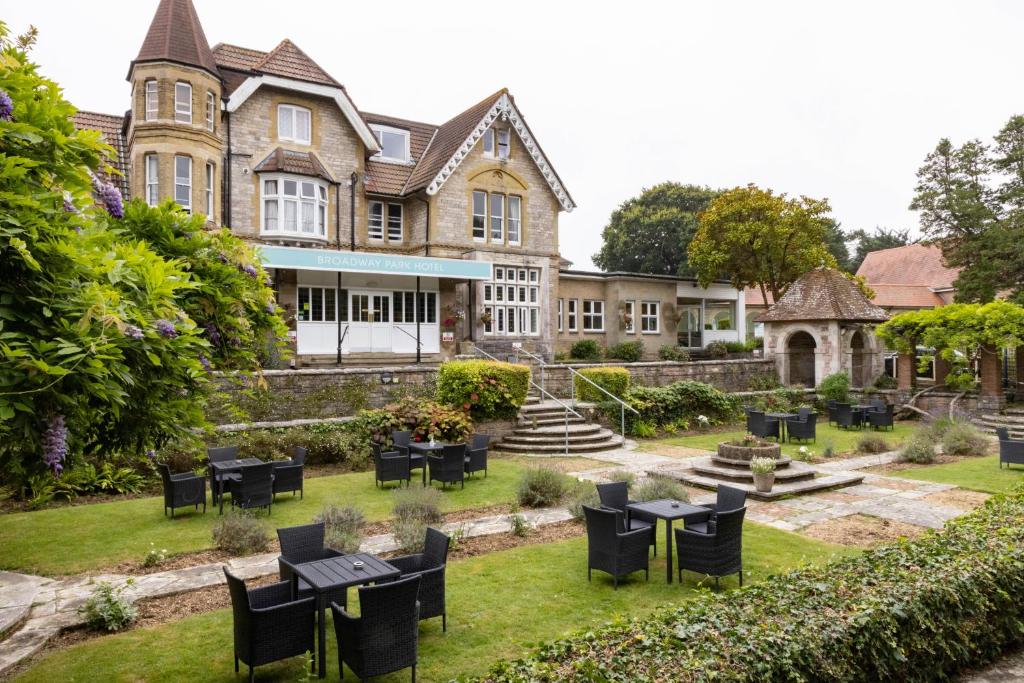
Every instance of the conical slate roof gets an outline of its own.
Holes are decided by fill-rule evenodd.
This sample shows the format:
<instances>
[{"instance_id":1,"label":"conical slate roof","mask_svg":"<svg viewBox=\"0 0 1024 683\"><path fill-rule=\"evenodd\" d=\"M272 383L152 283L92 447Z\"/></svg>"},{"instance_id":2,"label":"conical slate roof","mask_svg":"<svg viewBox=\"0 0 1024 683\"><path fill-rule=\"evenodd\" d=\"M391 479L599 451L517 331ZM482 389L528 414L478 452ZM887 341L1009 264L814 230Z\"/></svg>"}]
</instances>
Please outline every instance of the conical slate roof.
<instances>
[{"instance_id":1,"label":"conical slate roof","mask_svg":"<svg viewBox=\"0 0 1024 683\"><path fill-rule=\"evenodd\" d=\"M191 0L161 0L138 55L132 63L132 68L139 63L167 61L202 69L219 78L217 65L194 7Z\"/></svg>"},{"instance_id":2,"label":"conical slate roof","mask_svg":"<svg viewBox=\"0 0 1024 683\"><path fill-rule=\"evenodd\" d=\"M757 318L755 322L775 322L821 320L833 320L859 322L885 322L890 316L881 308L872 303L860 290L856 284L835 269L818 268L805 274L792 284L779 301Z\"/></svg>"}]
</instances>

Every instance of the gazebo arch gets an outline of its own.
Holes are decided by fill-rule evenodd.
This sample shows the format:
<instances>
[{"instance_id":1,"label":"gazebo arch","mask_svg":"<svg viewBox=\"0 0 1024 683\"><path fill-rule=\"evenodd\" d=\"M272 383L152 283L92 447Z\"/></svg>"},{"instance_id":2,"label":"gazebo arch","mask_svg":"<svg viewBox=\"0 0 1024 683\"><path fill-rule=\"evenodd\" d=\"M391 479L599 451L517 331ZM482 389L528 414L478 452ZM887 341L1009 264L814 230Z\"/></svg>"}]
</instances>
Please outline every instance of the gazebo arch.
<instances>
[{"instance_id":1,"label":"gazebo arch","mask_svg":"<svg viewBox=\"0 0 1024 683\"><path fill-rule=\"evenodd\" d=\"M812 387L817 384L816 369L816 352L818 345L813 335L803 330L798 330L788 336L785 349L788 360L788 371L787 384L791 386L801 386Z\"/></svg>"}]
</instances>

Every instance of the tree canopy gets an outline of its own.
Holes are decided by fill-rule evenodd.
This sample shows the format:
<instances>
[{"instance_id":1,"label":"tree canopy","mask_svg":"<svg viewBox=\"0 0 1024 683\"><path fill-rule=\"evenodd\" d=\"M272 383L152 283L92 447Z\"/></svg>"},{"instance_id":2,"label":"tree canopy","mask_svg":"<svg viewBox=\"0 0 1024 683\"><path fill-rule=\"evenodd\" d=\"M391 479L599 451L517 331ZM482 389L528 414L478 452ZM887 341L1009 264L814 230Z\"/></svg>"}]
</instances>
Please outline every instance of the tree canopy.
<instances>
[{"instance_id":1,"label":"tree canopy","mask_svg":"<svg viewBox=\"0 0 1024 683\"><path fill-rule=\"evenodd\" d=\"M825 229L824 243L826 247L835 260L838 268L841 270L853 272L849 269L850 255L848 245L849 237L842 229L840 223L828 217Z\"/></svg>"},{"instance_id":2,"label":"tree canopy","mask_svg":"<svg viewBox=\"0 0 1024 683\"><path fill-rule=\"evenodd\" d=\"M870 232L860 229L849 233L848 237L857 242L856 249L847 262L847 270L852 273L856 273L869 252L904 246L914 243L909 230L888 229L877 225L874 231Z\"/></svg>"},{"instance_id":3,"label":"tree canopy","mask_svg":"<svg viewBox=\"0 0 1024 683\"><path fill-rule=\"evenodd\" d=\"M984 304L973 303L969 304L958 303L936 308L901 313L882 324L876 330L879 337L900 351L909 352L918 346L934 347L940 355L952 362L957 351L972 355L984 347L992 349L1014 348L1024 344L1024 307L1007 301L995 301Z\"/></svg>"},{"instance_id":4,"label":"tree canopy","mask_svg":"<svg viewBox=\"0 0 1024 683\"><path fill-rule=\"evenodd\" d=\"M645 190L638 196L625 201L612 214L608 224L602 231L603 244L600 251L593 256L594 264L606 271L623 271L670 275L691 275L686 258L687 249L697 229L698 223L697 216L719 192L706 187L666 182Z\"/></svg>"},{"instance_id":5,"label":"tree canopy","mask_svg":"<svg viewBox=\"0 0 1024 683\"><path fill-rule=\"evenodd\" d=\"M820 266L837 267L837 262L825 242L831 220L827 215L830 210L828 202L805 197L794 199L751 185L726 191L714 199L700 216L699 228L689 247L689 263L704 287L719 278L728 278L736 288L759 287L767 301L769 292L777 302L790 284L806 272Z\"/></svg>"}]
</instances>

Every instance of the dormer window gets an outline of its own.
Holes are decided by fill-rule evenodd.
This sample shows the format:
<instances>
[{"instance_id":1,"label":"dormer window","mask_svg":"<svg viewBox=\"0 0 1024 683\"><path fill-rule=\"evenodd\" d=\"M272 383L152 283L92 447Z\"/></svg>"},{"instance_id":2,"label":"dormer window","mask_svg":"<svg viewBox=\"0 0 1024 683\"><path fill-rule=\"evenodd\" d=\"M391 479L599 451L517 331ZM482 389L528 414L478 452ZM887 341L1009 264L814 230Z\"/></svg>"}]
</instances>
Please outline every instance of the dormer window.
<instances>
[{"instance_id":1,"label":"dormer window","mask_svg":"<svg viewBox=\"0 0 1024 683\"><path fill-rule=\"evenodd\" d=\"M410 158L409 139L409 131L382 125L371 124L371 129L381 148L381 152L372 157L377 160L404 163L408 163Z\"/></svg>"},{"instance_id":2,"label":"dormer window","mask_svg":"<svg viewBox=\"0 0 1024 683\"><path fill-rule=\"evenodd\" d=\"M483 139L483 150L485 156L496 158L504 160L510 158L510 130L506 128L489 128L485 133Z\"/></svg>"},{"instance_id":3,"label":"dormer window","mask_svg":"<svg viewBox=\"0 0 1024 683\"><path fill-rule=\"evenodd\" d=\"M278 108L278 139L285 141L290 141L307 145L311 143L311 113L309 109L292 105L280 104Z\"/></svg>"}]
</instances>

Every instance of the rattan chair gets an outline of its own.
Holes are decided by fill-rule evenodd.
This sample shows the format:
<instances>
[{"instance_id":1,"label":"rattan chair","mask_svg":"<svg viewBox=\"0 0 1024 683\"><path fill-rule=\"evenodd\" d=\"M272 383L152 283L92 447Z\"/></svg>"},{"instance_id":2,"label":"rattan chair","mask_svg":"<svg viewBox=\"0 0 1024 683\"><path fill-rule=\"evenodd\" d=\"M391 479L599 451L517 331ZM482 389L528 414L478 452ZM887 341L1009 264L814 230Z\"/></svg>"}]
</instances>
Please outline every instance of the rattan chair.
<instances>
[{"instance_id":1,"label":"rattan chair","mask_svg":"<svg viewBox=\"0 0 1024 683\"><path fill-rule=\"evenodd\" d=\"M588 581L592 580L592 570L596 569L612 575L614 588L617 589L619 579L642 569L649 581L649 555L650 531L646 529L624 532L619 531L622 525L619 512L583 505L586 522L588 542Z\"/></svg>"},{"instance_id":2,"label":"rattan chair","mask_svg":"<svg viewBox=\"0 0 1024 683\"><path fill-rule=\"evenodd\" d=\"M485 434L473 434L469 445L465 459L465 472L470 475L474 473L483 470L485 479L487 475L488 444L491 437Z\"/></svg>"},{"instance_id":3,"label":"rattan chair","mask_svg":"<svg viewBox=\"0 0 1024 683\"><path fill-rule=\"evenodd\" d=\"M164 463L158 463L157 467L162 477L164 498L164 515L170 509L172 519L176 508L192 506L197 510L200 504L204 507L202 512L206 513L206 477L191 472L171 474L168 465Z\"/></svg>"},{"instance_id":4,"label":"rattan chair","mask_svg":"<svg viewBox=\"0 0 1024 683\"><path fill-rule=\"evenodd\" d=\"M361 679L382 675L411 667L413 683L415 679L418 650L419 603L417 599L421 581L420 576L411 576L397 581L359 588L360 617L354 617L337 604L331 604L337 641L340 674L346 664Z\"/></svg>"},{"instance_id":5,"label":"rattan chair","mask_svg":"<svg viewBox=\"0 0 1024 683\"><path fill-rule=\"evenodd\" d=\"M423 552L388 559L388 563L401 570L403 578L410 576L419 576L421 580L419 591L420 612L418 619L422 620L440 616L442 620L442 630L446 632L445 570L450 541L450 537L435 528L427 528Z\"/></svg>"},{"instance_id":6,"label":"rattan chair","mask_svg":"<svg viewBox=\"0 0 1024 683\"><path fill-rule=\"evenodd\" d=\"M708 533L708 524L716 516L719 511L728 511L738 509L745 506L747 490L721 484L717 486L716 497L716 503L707 505L698 505L708 510L707 516L688 515L685 519L685 528L702 533Z\"/></svg>"},{"instance_id":7,"label":"rattan chair","mask_svg":"<svg viewBox=\"0 0 1024 683\"><path fill-rule=\"evenodd\" d=\"M257 465L246 466L241 469L239 481L233 485L232 494L232 507L236 506L244 509L267 508L268 514L272 514L273 495L274 465L271 461Z\"/></svg>"},{"instance_id":8,"label":"rattan chair","mask_svg":"<svg viewBox=\"0 0 1024 683\"><path fill-rule=\"evenodd\" d=\"M408 457L410 462L410 470L422 469L426 466L424 454L420 453L413 453L409 446L412 441L413 432L409 431L397 431L392 431L393 449Z\"/></svg>"},{"instance_id":9,"label":"rattan chair","mask_svg":"<svg viewBox=\"0 0 1024 683\"><path fill-rule=\"evenodd\" d=\"M859 427L861 422L861 412L853 410L851 405L847 403L837 403L832 415L835 426L847 429L854 427Z\"/></svg>"},{"instance_id":10,"label":"rattan chair","mask_svg":"<svg viewBox=\"0 0 1024 683\"><path fill-rule=\"evenodd\" d=\"M1005 427L998 427L996 431L999 438L999 465L1001 470L1004 463L1009 467L1013 464L1024 465L1024 440L1010 438L1009 430Z\"/></svg>"},{"instance_id":11,"label":"rattan chair","mask_svg":"<svg viewBox=\"0 0 1024 683\"><path fill-rule=\"evenodd\" d=\"M304 497L304 465L307 452L305 448L297 446L293 448L292 460L274 462L274 472L273 493L276 501L276 494L290 492L294 495L296 491L300 494L300 499Z\"/></svg>"},{"instance_id":12,"label":"rattan chair","mask_svg":"<svg viewBox=\"0 0 1024 683\"><path fill-rule=\"evenodd\" d=\"M399 481L399 485L405 480L407 487L411 479L410 468L410 460L408 455L403 455L398 451L383 452L379 444L373 442L371 446L373 453L375 468L375 484L383 488L388 481Z\"/></svg>"},{"instance_id":13,"label":"rattan chair","mask_svg":"<svg viewBox=\"0 0 1024 683\"><path fill-rule=\"evenodd\" d=\"M309 598L293 601L290 582L282 582L248 590L244 582L225 567L223 569L231 597L233 616L235 673L239 672L239 661L249 666L249 682L254 681L254 667L280 660L311 653L315 659L314 634L315 616L315 599ZM315 672L315 660L312 667Z\"/></svg>"},{"instance_id":14,"label":"rattan chair","mask_svg":"<svg viewBox=\"0 0 1024 683\"><path fill-rule=\"evenodd\" d=\"M279 565L279 575L282 581L293 582L295 565L344 555L341 551L325 546L325 526L322 522L304 525L277 529L281 553L278 559ZM328 602L336 602L343 606L347 605L347 588L341 588L327 593ZM316 592L303 580L298 578L296 598L316 597Z\"/></svg>"},{"instance_id":15,"label":"rattan chair","mask_svg":"<svg viewBox=\"0 0 1024 683\"><path fill-rule=\"evenodd\" d=\"M816 442L816 433L817 413L813 412L808 412L805 418L801 419L800 417L787 419L787 437L790 441L795 440L800 440L802 441L811 440Z\"/></svg>"},{"instance_id":16,"label":"rattan chair","mask_svg":"<svg viewBox=\"0 0 1024 683\"><path fill-rule=\"evenodd\" d=\"M232 486L240 480L240 475L236 472L222 473L218 474L211 465L209 471L212 502L215 506L219 501L220 485L223 481L223 493L230 493ZM207 455L209 463L238 459L238 446L226 446L224 447L213 447L207 448Z\"/></svg>"},{"instance_id":17,"label":"rattan chair","mask_svg":"<svg viewBox=\"0 0 1024 683\"><path fill-rule=\"evenodd\" d=\"M780 425L777 419L767 418L763 411L750 411L747 415L747 431L758 438L767 438L772 437L779 441L780 435Z\"/></svg>"},{"instance_id":18,"label":"rattan chair","mask_svg":"<svg viewBox=\"0 0 1024 683\"><path fill-rule=\"evenodd\" d=\"M869 425L874 429L887 428L894 430L894 418L893 414L894 406L888 403L883 410L874 410L867 412L866 416Z\"/></svg>"},{"instance_id":19,"label":"rattan chair","mask_svg":"<svg viewBox=\"0 0 1024 683\"><path fill-rule=\"evenodd\" d=\"M624 482L612 482L596 485L602 507L621 513L620 519L623 523L618 531L625 531L626 506L634 501L628 499L628 484ZM629 531L640 529L648 529L650 533L650 545L653 546L655 557L657 553L657 537L656 530L657 518L635 511L629 514Z\"/></svg>"},{"instance_id":20,"label":"rattan chair","mask_svg":"<svg viewBox=\"0 0 1024 683\"><path fill-rule=\"evenodd\" d=\"M443 445L442 455L438 456L432 455L427 456L428 472L428 480L431 484L435 480L441 482L443 488L449 484L460 483L464 489L466 444Z\"/></svg>"},{"instance_id":21,"label":"rattan chair","mask_svg":"<svg viewBox=\"0 0 1024 683\"><path fill-rule=\"evenodd\" d=\"M838 403L835 399L829 399L826 404L827 410L828 421L831 426L835 421L834 412Z\"/></svg>"},{"instance_id":22,"label":"rattan chair","mask_svg":"<svg viewBox=\"0 0 1024 683\"><path fill-rule=\"evenodd\" d=\"M739 572L739 585L743 586L742 561L742 528L746 507L734 510L720 511L709 521L707 533L700 533L691 528L675 529L678 563L678 575L681 583L683 569L713 576L717 588L720 577Z\"/></svg>"}]
</instances>

